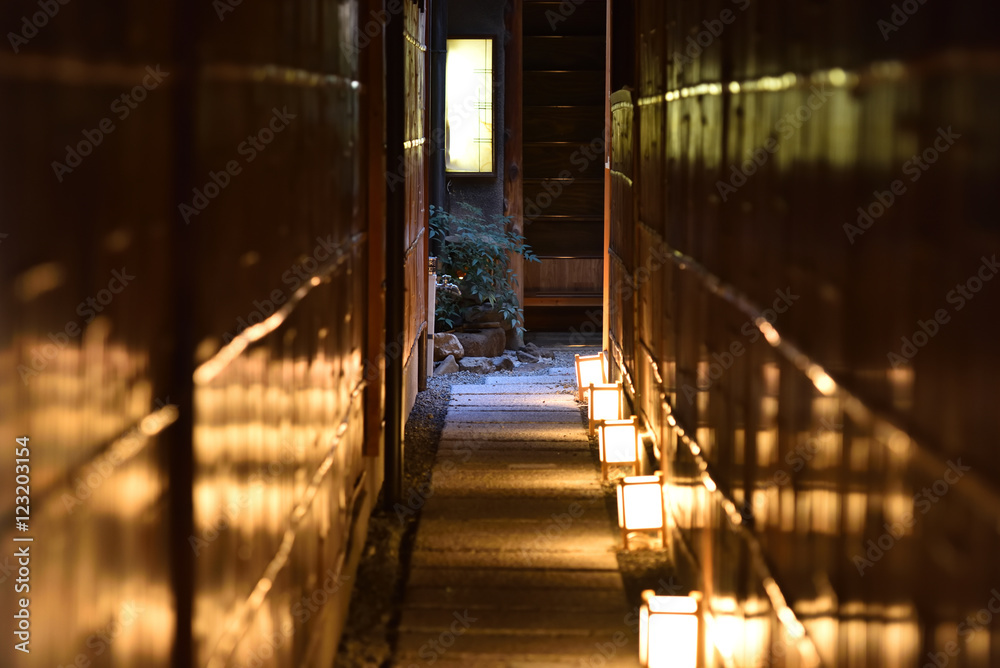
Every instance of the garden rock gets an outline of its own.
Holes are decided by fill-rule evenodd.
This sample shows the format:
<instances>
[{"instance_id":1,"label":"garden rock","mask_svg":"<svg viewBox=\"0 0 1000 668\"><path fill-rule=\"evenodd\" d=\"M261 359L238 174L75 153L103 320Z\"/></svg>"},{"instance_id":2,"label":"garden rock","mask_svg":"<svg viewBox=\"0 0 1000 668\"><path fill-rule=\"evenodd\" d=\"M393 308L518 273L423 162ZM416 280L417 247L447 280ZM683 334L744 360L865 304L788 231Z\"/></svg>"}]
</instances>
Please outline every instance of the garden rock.
<instances>
[{"instance_id":1,"label":"garden rock","mask_svg":"<svg viewBox=\"0 0 1000 668\"><path fill-rule=\"evenodd\" d=\"M434 371L434 376L436 377L458 372L461 370L459 365L454 355L448 355L445 359L436 365Z\"/></svg>"},{"instance_id":2,"label":"garden rock","mask_svg":"<svg viewBox=\"0 0 1000 668\"><path fill-rule=\"evenodd\" d=\"M466 357L458 362L461 371L465 371L482 374L487 374L492 373L495 369L493 362L489 358L481 357Z\"/></svg>"},{"instance_id":3,"label":"garden rock","mask_svg":"<svg viewBox=\"0 0 1000 668\"><path fill-rule=\"evenodd\" d=\"M449 356L453 356L457 359L461 359L465 355L465 351L460 341L454 334L444 333L438 333L434 335L434 357L435 361L441 361L445 359Z\"/></svg>"},{"instance_id":4,"label":"garden rock","mask_svg":"<svg viewBox=\"0 0 1000 668\"><path fill-rule=\"evenodd\" d=\"M503 330L499 328L484 328L478 331L456 333L455 335L463 348L465 356L472 357L486 357L491 358L501 356L505 348L506 338Z\"/></svg>"},{"instance_id":5,"label":"garden rock","mask_svg":"<svg viewBox=\"0 0 1000 668\"><path fill-rule=\"evenodd\" d=\"M517 351L516 355L519 361L523 363L536 363L540 361L540 357L529 353L525 351Z\"/></svg>"},{"instance_id":6,"label":"garden rock","mask_svg":"<svg viewBox=\"0 0 1000 668\"><path fill-rule=\"evenodd\" d=\"M493 360L496 370L507 371L512 371L515 367L513 360L508 357L501 357Z\"/></svg>"}]
</instances>

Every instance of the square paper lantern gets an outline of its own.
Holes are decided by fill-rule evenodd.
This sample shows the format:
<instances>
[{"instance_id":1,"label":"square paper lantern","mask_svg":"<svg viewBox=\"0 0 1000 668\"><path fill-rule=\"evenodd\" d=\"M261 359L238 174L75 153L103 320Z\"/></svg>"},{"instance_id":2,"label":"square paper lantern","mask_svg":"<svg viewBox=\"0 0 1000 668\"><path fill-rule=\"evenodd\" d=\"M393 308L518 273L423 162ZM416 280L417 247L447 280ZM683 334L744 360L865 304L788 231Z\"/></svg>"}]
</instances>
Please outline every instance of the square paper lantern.
<instances>
[{"instance_id":1,"label":"square paper lantern","mask_svg":"<svg viewBox=\"0 0 1000 668\"><path fill-rule=\"evenodd\" d=\"M590 434L594 435L597 422L601 420L619 420L623 417L622 410L622 386L620 382L612 384L589 384L588 389L588 407L589 429Z\"/></svg>"},{"instance_id":2,"label":"square paper lantern","mask_svg":"<svg viewBox=\"0 0 1000 668\"><path fill-rule=\"evenodd\" d=\"M581 402L586 399L587 389L591 384L600 385L608 382L608 371L606 358L603 352L598 354L586 356L577 355L575 356L579 398Z\"/></svg>"},{"instance_id":3,"label":"square paper lantern","mask_svg":"<svg viewBox=\"0 0 1000 668\"><path fill-rule=\"evenodd\" d=\"M647 536L652 544L661 547L665 545L666 514L664 503L663 476L662 471L657 471L655 475L626 477L619 479L617 489L619 526L622 533L624 548L629 550L631 541L639 537Z\"/></svg>"},{"instance_id":4,"label":"square paper lantern","mask_svg":"<svg viewBox=\"0 0 1000 668\"><path fill-rule=\"evenodd\" d=\"M613 466L629 465L636 476L639 472L640 450L641 445L637 416L632 416L627 420L604 420L598 423L599 451L602 464L602 476L604 480L608 480L609 469Z\"/></svg>"},{"instance_id":5,"label":"square paper lantern","mask_svg":"<svg viewBox=\"0 0 1000 668\"><path fill-rule=\"evenodd\" d=\"M643 603L640 612L640 638L639 653L640 665L649 668L698 668L699 632L699 607L701 599L701 592L693 592L688 596L656 596L654 590L647 590L642 593Z\"/></svg>"}]
</instances>

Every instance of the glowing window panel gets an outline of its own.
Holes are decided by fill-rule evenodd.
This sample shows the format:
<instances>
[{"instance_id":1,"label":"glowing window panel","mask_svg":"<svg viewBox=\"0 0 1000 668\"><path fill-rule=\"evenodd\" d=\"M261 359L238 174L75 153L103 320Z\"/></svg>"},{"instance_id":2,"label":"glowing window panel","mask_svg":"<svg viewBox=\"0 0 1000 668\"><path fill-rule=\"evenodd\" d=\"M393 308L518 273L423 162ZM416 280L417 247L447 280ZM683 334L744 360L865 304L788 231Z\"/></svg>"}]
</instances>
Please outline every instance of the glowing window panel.
<instances>
[{"instance_id":1,"label":"glowing window panel","mask_svg":"<svg viewBox=\"0 0 1000 668\"><path fill-rule=\"evenodd\" d=\"M446 171L456 174L495 174L494 159L493 107L493 40L489 38L447 39L446 92L445 96L446 116Z\"/></svg>"}]
</instances>

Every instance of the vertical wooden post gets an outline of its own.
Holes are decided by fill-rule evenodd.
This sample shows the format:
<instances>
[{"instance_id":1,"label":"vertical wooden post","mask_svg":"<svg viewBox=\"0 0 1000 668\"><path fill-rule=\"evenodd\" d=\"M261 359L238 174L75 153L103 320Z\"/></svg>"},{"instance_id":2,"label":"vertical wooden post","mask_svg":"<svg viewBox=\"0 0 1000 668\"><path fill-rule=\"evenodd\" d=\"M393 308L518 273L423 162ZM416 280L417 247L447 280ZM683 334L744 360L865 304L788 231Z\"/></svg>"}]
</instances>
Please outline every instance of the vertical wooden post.
<instances>
[{"instance_id":1,"label":"vertical wooden post","mask_svg":"<svg viewBox=\"0 0 1000 668\"><path fill-rule=\"evenodd\" d=\"M613 17L612 0L608 0L606 8L605 101L605 122L604 139L605 151L604 190L604 226L602 254L603 258L603 299L602 349L610 356L610 260L609 249L611 241L611 201L612 193L611 178L612 122L610 98L612 89L612 23Z\"/></svg>"},{"instance_id":2,"label":"vertical wooden post","mask_svg":"<svg viewBox=\"0 0 1000 668\"><path fill-rule=\"evenodd\" d=\"M361 79L364 85L362 100L362 136L366 139L367 171L367 222L368 255L367 280L366 357L364 370L368 383L365 393L365 432L364 455L374 457L380 454L383 431L383 352L385 323L385 144L383 31L378 31L360 55ZM369 12L381 9L382 0L366 0L362 16L371 16Z\"/></svg>"},{"instance_id":3,"label":"vertical wooden post","mask_svg":"<svg viewBox=\"0 0 1000 668\"><path fill-rule=\"evenodd\" d=\"M511 229L518 234L524 235L523 216L523 176L522 172L523 140L522 104L523 96L523 31L522 26L523 0L507 0L505 23L507 41L505 45L504 122L504 214L512 218ZM511 260L511 266L518 280L514 288L518 301L522 308L524 304L524 264L522 256L514 254Z\"/></svg>"}]
</instances>

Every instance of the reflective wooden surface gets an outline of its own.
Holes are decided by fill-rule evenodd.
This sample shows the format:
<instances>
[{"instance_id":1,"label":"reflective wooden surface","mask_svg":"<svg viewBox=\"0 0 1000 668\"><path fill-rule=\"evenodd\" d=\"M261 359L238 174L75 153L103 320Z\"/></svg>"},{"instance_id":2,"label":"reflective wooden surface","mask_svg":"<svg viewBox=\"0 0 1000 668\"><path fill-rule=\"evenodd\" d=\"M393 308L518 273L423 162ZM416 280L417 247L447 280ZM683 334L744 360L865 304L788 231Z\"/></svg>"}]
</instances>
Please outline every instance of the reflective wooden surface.
<instances>
[{"instance_id":1,"label":"reflective wooden surface","mask_svg":"<svg viewBox=\"0 0 1000 668\"><path fill-rule=\"evenodd\" d=\"M633 92L614 111L612 228L612 355L661 451L675 524L673 552L699 575L688 586L706 591L713 665L991 666L1000 664L1000 535L1000 472L994 446L1000 433L994 384L1000 365L995 339L1000 284L992 283L992 258L1000 243L995 213L980 184L996 177L999 140L989 111L998 76L996 39L981 23L998 11L986 3L924 5L885 40L878 24L894 10L882 3L638 2L635 35L615 35L618 44L636 43Z\"/></svg>"},{"instance_id":2,"label":"reflective wooden surface","mask_svg":"<svg viewBox=\"0 0 1000 668\"><path fill-rule=\"evenodd\" d=\"M13 534L32 536L30 658L14 651L8 632L0 656L3 666L331 665L351 586L349 575L380 480L380 459L362 457L368 241L366 159L361 147L365 92L360 73L367 42L357 31L370 21L356 0L295 1L280 3L63 3L20 51L0 53L0 357L0 424L3 525L0 529L0 610L8 629L15 610ZM31 531L14 531L14 437L31 438ZM15 31L39 3L17 1L0 8L0 25ZM422 308L426 280L417 261L410 281L411 312ZM413 176L414 240L419 233L423 174Z\"/></svg>"}]
</instances>

